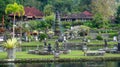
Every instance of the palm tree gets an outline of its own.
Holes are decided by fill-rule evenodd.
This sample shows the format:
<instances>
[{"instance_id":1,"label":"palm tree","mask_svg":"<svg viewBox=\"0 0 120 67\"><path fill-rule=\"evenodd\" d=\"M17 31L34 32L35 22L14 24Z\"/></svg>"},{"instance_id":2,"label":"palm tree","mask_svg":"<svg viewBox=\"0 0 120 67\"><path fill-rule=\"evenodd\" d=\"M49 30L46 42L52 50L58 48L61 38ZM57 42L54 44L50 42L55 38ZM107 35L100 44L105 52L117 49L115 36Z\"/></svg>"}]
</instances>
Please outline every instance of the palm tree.
<instances>
[{"instance_id":1,"label":"palm tree","mask_svg":"<svg viewBox=\"0 0 120 67\"><path fill-rule=\"evenodd\" d=\"M15 19L16 13L19 17L20 16L25 14L24 9L24 7L23 6L18 4L16 2L13 4L9 4L6 6L5 13L7 14L8 13L12 13L14 15L13 26L13 39L15 36Z\"/></svg>"}]
</instances>

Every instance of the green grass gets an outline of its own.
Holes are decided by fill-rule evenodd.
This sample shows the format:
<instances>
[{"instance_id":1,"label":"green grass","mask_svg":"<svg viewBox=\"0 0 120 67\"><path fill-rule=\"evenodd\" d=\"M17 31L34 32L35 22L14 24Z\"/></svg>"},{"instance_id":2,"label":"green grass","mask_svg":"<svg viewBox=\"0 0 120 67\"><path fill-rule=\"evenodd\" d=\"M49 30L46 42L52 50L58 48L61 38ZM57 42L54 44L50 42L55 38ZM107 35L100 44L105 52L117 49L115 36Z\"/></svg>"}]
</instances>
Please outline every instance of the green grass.
<instances>
[{"instance_id":1,"label":"green grass","mask_svg":"<svg viewBox=\"0 0 120 67\"><path fill-rule=\"evenodd\" d=\"M37 41L34 41L30 42L24 42L23 41L22 46L33 46L42 45L44 43Z\"/></svg>"},{"instance_id":2,"label":"green grass","mask_svg":"<svg viewBox=\"0 0 120 67\"><path fill-rule=\"evenodd\" d=\"M90 45L104 45L104 41L102 40L91 40L91 42L87 44ZM108 41L110 42L106 42L111 45L117 44L117 42L112 41Z\"/></svg>"},{"instance_id":3,"label":"green grass","mask_svg":"<svg viewBox=\"0 0 120 67\"><path fill-rule=\"evenodd\" d=\"M98 59L98 57L107 58L111 57L114 58L119 57L120 59L120 54L113 54L107 53L103 56L84 56L84 53L81 51L77 50L73 50L70 54L62 54L60 55L60 59L65 59L63 58L68 59L93 59L97 57ZM19 59L52 59L55 57L52 55L39 55L29 54L26 52L17 52L16 54L16 58ZM0 52L0 59L6 59L7 55L7 53L5 52Z\"/></svg>"},{"instance_id":4,"label":"green grass","mask_svg":"<svg viewBox=\"0 0 120 67\"><path fill-rule=\"evenodd\" d=\"M82 42L82 40L78 39L71 39L73 40L68 40L69 42L76 43Z\"/></svg>"}]
</instances>

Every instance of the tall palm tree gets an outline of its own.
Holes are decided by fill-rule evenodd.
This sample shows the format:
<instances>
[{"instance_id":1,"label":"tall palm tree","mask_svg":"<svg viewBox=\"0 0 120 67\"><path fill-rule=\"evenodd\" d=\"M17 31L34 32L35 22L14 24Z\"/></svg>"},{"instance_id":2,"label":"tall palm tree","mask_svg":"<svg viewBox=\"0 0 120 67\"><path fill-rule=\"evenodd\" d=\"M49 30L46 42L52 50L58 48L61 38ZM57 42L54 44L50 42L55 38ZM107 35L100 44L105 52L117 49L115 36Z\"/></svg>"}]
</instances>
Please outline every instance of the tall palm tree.
<instances>
[{"instance_id":1,"label":"tall palm tree","mask_svg":"<svg viewBox=\"0 0 120 67\"><path fill-rule=\"evenodd\" d=\"M16 2L13 4L9 4L6 6L5 13L7 14L8 13L12 13L14 15L13 26L13 39L15 36L15 19L16 13L19 17L20 16L25 14L24 7L23 6L16 3Z\"/></svg>"}]
</instances>

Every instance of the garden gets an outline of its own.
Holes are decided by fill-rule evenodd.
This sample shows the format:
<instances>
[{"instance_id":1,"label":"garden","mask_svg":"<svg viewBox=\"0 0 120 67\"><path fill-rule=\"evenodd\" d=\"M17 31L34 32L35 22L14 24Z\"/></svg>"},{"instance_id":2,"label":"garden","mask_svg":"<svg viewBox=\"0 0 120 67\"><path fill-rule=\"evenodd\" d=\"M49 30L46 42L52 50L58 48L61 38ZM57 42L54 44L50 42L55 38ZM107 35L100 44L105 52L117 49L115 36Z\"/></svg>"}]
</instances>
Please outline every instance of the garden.
<instances>
[{"instance_id":1,"label":"garden","mask_svg":"<svg viewBox=\"0 0 120 67\"><path fill-rule=\"evenodd\" d=\"M119 29L120 25L119 22L120 18L119 16L120 12L120 8L119 6L115 6L113 7L118 8L114 12L112 7L114 6L109 3L113 2L115 1L111 0L111 2L107 1L105 2L101 0L101 1L96 0L96 1L89 0L89 1L85 0L90 8L91 9L87 10L82 8L79 10L70 7L76 7L71 5L72 4L72 0L60 1L56 0L55 3L52 3L52 0L45 4L38 0L32 3L38 4L36 7L31 6L31 5L25 1L25 3L27 3L27 5L23 4L24 2L17 0L19 1L13 1L15 3L11 4L8 4L12 2L12 1L1 1L0 3L4 6L4 10L0 10L0 18L2 15L2 20L0 31L0 40L1 38L0 47L0 63L8 63L8 66L12 64L12 66L15 66L15 63L22 63L27 65L26 63L30 63L28 65L32 63L43 63L41 62L50 63L48 62L54 63L53 65L56 65L56 67L58 67L57 64L56 63L60 62L58 65L61 63L80 62L82 63L79 63L81 67L86 67L86 65L93 65L92 67L94 67L94 65L94 64L99 65L103 64L104 66L109 67L108 62L114 64L110 64L114 66L118 64L119 64L120 56L120 33ZM73 2L78 7L77 0ZM97 62L97 64L95 63L86 63L90 61L91 62ZM42 8L37 6L41 4ZM110 9L105 8L108 7L111 5ZM63 6L71 8L70 9L66 8L62 8L65 7ZM47 66L53 67L51 64ZM81 0L82 4L84 1ZM87 5L83 7L86 8ZM105 63L101 63L101 62L105 62ZM65 67L64 65L63 63L63 67ZM100 8L102 9L97 9ZM110 62L113 61L115 62ZM75 66L76 67L77 63Z\"/></svg>"}]
</instances>

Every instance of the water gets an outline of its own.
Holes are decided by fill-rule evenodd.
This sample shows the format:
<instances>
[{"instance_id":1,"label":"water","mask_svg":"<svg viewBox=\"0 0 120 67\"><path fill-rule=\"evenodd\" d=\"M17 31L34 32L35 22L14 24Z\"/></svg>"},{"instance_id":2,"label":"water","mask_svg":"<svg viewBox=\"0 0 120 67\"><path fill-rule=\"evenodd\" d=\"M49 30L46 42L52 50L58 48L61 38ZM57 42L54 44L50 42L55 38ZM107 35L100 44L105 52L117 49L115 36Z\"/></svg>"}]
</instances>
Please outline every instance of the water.
<instances>
[{"instance_id":1,"label":"water","mask_svg":"<svg viewBox=\"0 0 120 67\"><path fill-rule=\"evenodd\" d=\"M105 47L103 46L88 46L88 49L92 50L96 50L103 49ZM82 50L82 46L68 46L67 49L76 50ZM36 47L22 47L22 49L20 50L25 51L34 50L38 48ZM43 47L39 47L38 49L43 49ZM108 47L111 48L113 48L113 46ZM62 49L63 49L63 47L59 47Z\"/></svg>"},{"instance_id":2,"label":"water","mask_svg":"<svg viewBox=\"0 0 120 67\"><path fill-rule=\"evenodd\" d=\"M0 52L3 52L4 50L4 48L2 47L0 47Z\"/></svg>"},{"instance_id":3,"label":"water","mask_svg":"<svg viewBox=\"0 0 120 67\"><path fill-rule=\"evenodd\" d=\"M64 63L16 63L18 64L12 63L8 63L0 64L0 67L120 67L120 61L115 61L101 62L94 62L88 61L90 62L78 62Z\"/></svg>"}]
</instances>

